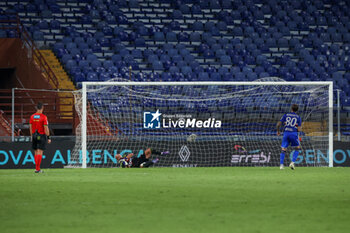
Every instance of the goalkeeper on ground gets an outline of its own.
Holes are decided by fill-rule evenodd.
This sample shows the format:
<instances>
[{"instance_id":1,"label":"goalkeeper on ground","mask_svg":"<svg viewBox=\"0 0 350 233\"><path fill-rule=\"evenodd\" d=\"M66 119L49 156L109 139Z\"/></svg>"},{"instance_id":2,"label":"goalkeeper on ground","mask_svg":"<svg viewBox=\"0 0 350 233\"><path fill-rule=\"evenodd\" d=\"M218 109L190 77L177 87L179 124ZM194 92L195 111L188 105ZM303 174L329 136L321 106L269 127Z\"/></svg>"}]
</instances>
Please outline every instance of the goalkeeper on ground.
<instances>
[{"instance_id":1,"label":"goalkeeper on ground","mask_svg":"<svg viewBox=\"0 0 350 233\"><path fill-rule=\"evenodd\" d=\"M124 168L126 167L130 168L146 168L151 166L155 164L160 160L157 156L155 159L151 159L152 154L155 155L163 155L163 156L168 154L171 152L167 151L161 152L151 148L147 148L144 152L140 157L135 157L133 153L128 154L126 157L122 157L119 153L115 156L117 160L119 165Z\"/></svg>"},{"instance_id":2,"label":"goalkeeper on ground","mask_svg":"<svg viewBox=\"0 0 350 233\"><path fill-rule=\"evenodd\" d=\"M292 161L289 166L292 170L296 169L294 164L299 153L300 147L300 143L299 139L298 134L301 130L301 120L300 116L296 113L298 110L298 105L294 103L291 107L291 112L289 113L284 114L280 120L277 124L277 134L279 137L280 133L280 128L283 123L284 129L284 130L282 142L281 147L282 147L282 151L280 155L280 169L284 169L284 160L286 151L288 146L291 145L292 147L296 147L294 152L293 155Z\"/></svg>"}]
</instances>

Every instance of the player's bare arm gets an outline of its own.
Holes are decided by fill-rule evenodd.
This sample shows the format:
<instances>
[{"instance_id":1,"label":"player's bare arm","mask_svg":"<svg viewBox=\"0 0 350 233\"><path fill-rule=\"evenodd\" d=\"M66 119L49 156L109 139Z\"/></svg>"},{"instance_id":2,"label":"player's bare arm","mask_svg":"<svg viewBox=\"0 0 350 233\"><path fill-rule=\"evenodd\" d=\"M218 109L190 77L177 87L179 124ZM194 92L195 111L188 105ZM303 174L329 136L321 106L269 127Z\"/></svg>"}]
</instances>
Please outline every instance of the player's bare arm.
<instances>
[{"instance_id":1,"label":"player's bare arm","mask_svg":"<svg viewBox=\"0 0 350 233\"><path fill-rule=\"evenodd\" d=\"M44 127L45 133L48 139L48 144L52 143L51 142L51 140L48 126L46 125L44 125Z\"/></svg>"},{"instance_id":2,"label":"player's bare arm","mask_svg":"<svg viewBox=\"0 0 350 233\"><path fill-rule=\"evenodd\" d=\"M277 135L280 136L280 128L282 124L281 120L280 122L279 120L276 126L277 130Z\"/></svg>"}]
</instances>

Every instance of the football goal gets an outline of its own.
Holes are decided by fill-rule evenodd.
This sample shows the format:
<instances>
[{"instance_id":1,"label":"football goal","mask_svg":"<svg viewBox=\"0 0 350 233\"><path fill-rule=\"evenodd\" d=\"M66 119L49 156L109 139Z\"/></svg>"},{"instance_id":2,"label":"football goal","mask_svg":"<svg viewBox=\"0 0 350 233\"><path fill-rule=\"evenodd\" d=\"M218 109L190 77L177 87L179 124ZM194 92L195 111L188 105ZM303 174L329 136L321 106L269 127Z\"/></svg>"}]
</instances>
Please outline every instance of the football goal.
<instances>
[{"instance_id":1,"label":"football goal","mask_svg":"<svg viewBox=\"0 0 350 233\"><path fill-rule=\"evenodd\" d=\"M299 134L301 141L301 150L296 162L297 166L333 166L333 86L332 82L286 82L276 77L252 82L130 82L126 81L108 82L83 82L81 91L75 94L76 109L80 120L76 134L76 144L71 156L75 167L117 167L117 162L114 155L119 154L125 156L131 152L140 157L147 148L171 152L166 156L162 157L155 166L167 167L240 166L279 166L279 158L282 136L276 135L276 124L284 114L290 112L291 104L297 104L299 108L298 113L302 120L302 130ZM289 147L286 156L286 163L290 161L294 148Z\"/></svg>"}]
</instances>

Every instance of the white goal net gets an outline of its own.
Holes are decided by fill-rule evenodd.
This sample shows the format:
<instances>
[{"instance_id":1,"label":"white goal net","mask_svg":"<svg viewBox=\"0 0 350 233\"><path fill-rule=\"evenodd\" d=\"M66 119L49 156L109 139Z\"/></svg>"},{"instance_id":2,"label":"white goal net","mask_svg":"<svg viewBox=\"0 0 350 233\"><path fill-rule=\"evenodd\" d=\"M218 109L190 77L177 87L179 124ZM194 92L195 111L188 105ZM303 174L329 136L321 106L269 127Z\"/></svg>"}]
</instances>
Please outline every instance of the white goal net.
<instances>
[{"instance_id":1,"label":"white goal net","mask_svg":"<svg viewBox=\"0 0 350 233\"><path fill-rule=\"evenodd\" d=\"M300 166L332 166L333 161L332 154L328 151L333 151L332 114L332 82L285 82L275 78L253 82L105 82L84 82L82 92L76 93L76 108L80 121L76 134L76 145L72 153L73 167L114 167L118 165L115 155L125 156L132 152L136 156L141 156L148 147L158 151L170 151L168 155L159 157L159 162L153 166L168 167L226 166L279 166L282 136L276 136L276 124L284 114L289 112L292 104L299 104L298 113L302 118L301 149L296 164ZM286 156L286 163L290 161L294 148L289 147Z\"/></svg>"}]
</instances>

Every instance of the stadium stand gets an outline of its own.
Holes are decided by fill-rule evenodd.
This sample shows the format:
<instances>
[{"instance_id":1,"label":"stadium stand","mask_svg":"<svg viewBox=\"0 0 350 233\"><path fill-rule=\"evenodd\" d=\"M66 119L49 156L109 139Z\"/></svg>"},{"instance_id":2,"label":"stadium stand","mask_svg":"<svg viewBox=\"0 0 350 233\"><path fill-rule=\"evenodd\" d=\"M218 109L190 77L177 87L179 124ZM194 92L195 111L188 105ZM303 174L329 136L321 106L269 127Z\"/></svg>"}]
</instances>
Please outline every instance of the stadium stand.
<instances>
[{"instance_id":1,"label":"stadium stand","mask_svg":"<svg viewBox=\"0 0 350 233\"><path fill-rule=\"evenodd\" d=\"M277 76L287 81L320 81L333 80L335 89L341 89L342 113L346 118L349 114L350 96L350 58L350 5L350 1L316 0L299 1L295 0L177 0L124 1L101 0L44 0L24 1L8 0L0 2L1 19L7 19L7 13L17 13L38 46L44 49L51 49L60 61L74 83L79 88L82 81L104 81L111 78L120 77L140 81L170 80L179 81L213 80L218 81L251 81L262 77ZM0 37L17 37L16 33L11 30L1 29ZM129 77L129 66L132 66L132 77ZM348 125L344 125L342 129L349 129Z\"/></svg>"}]
</instances>

